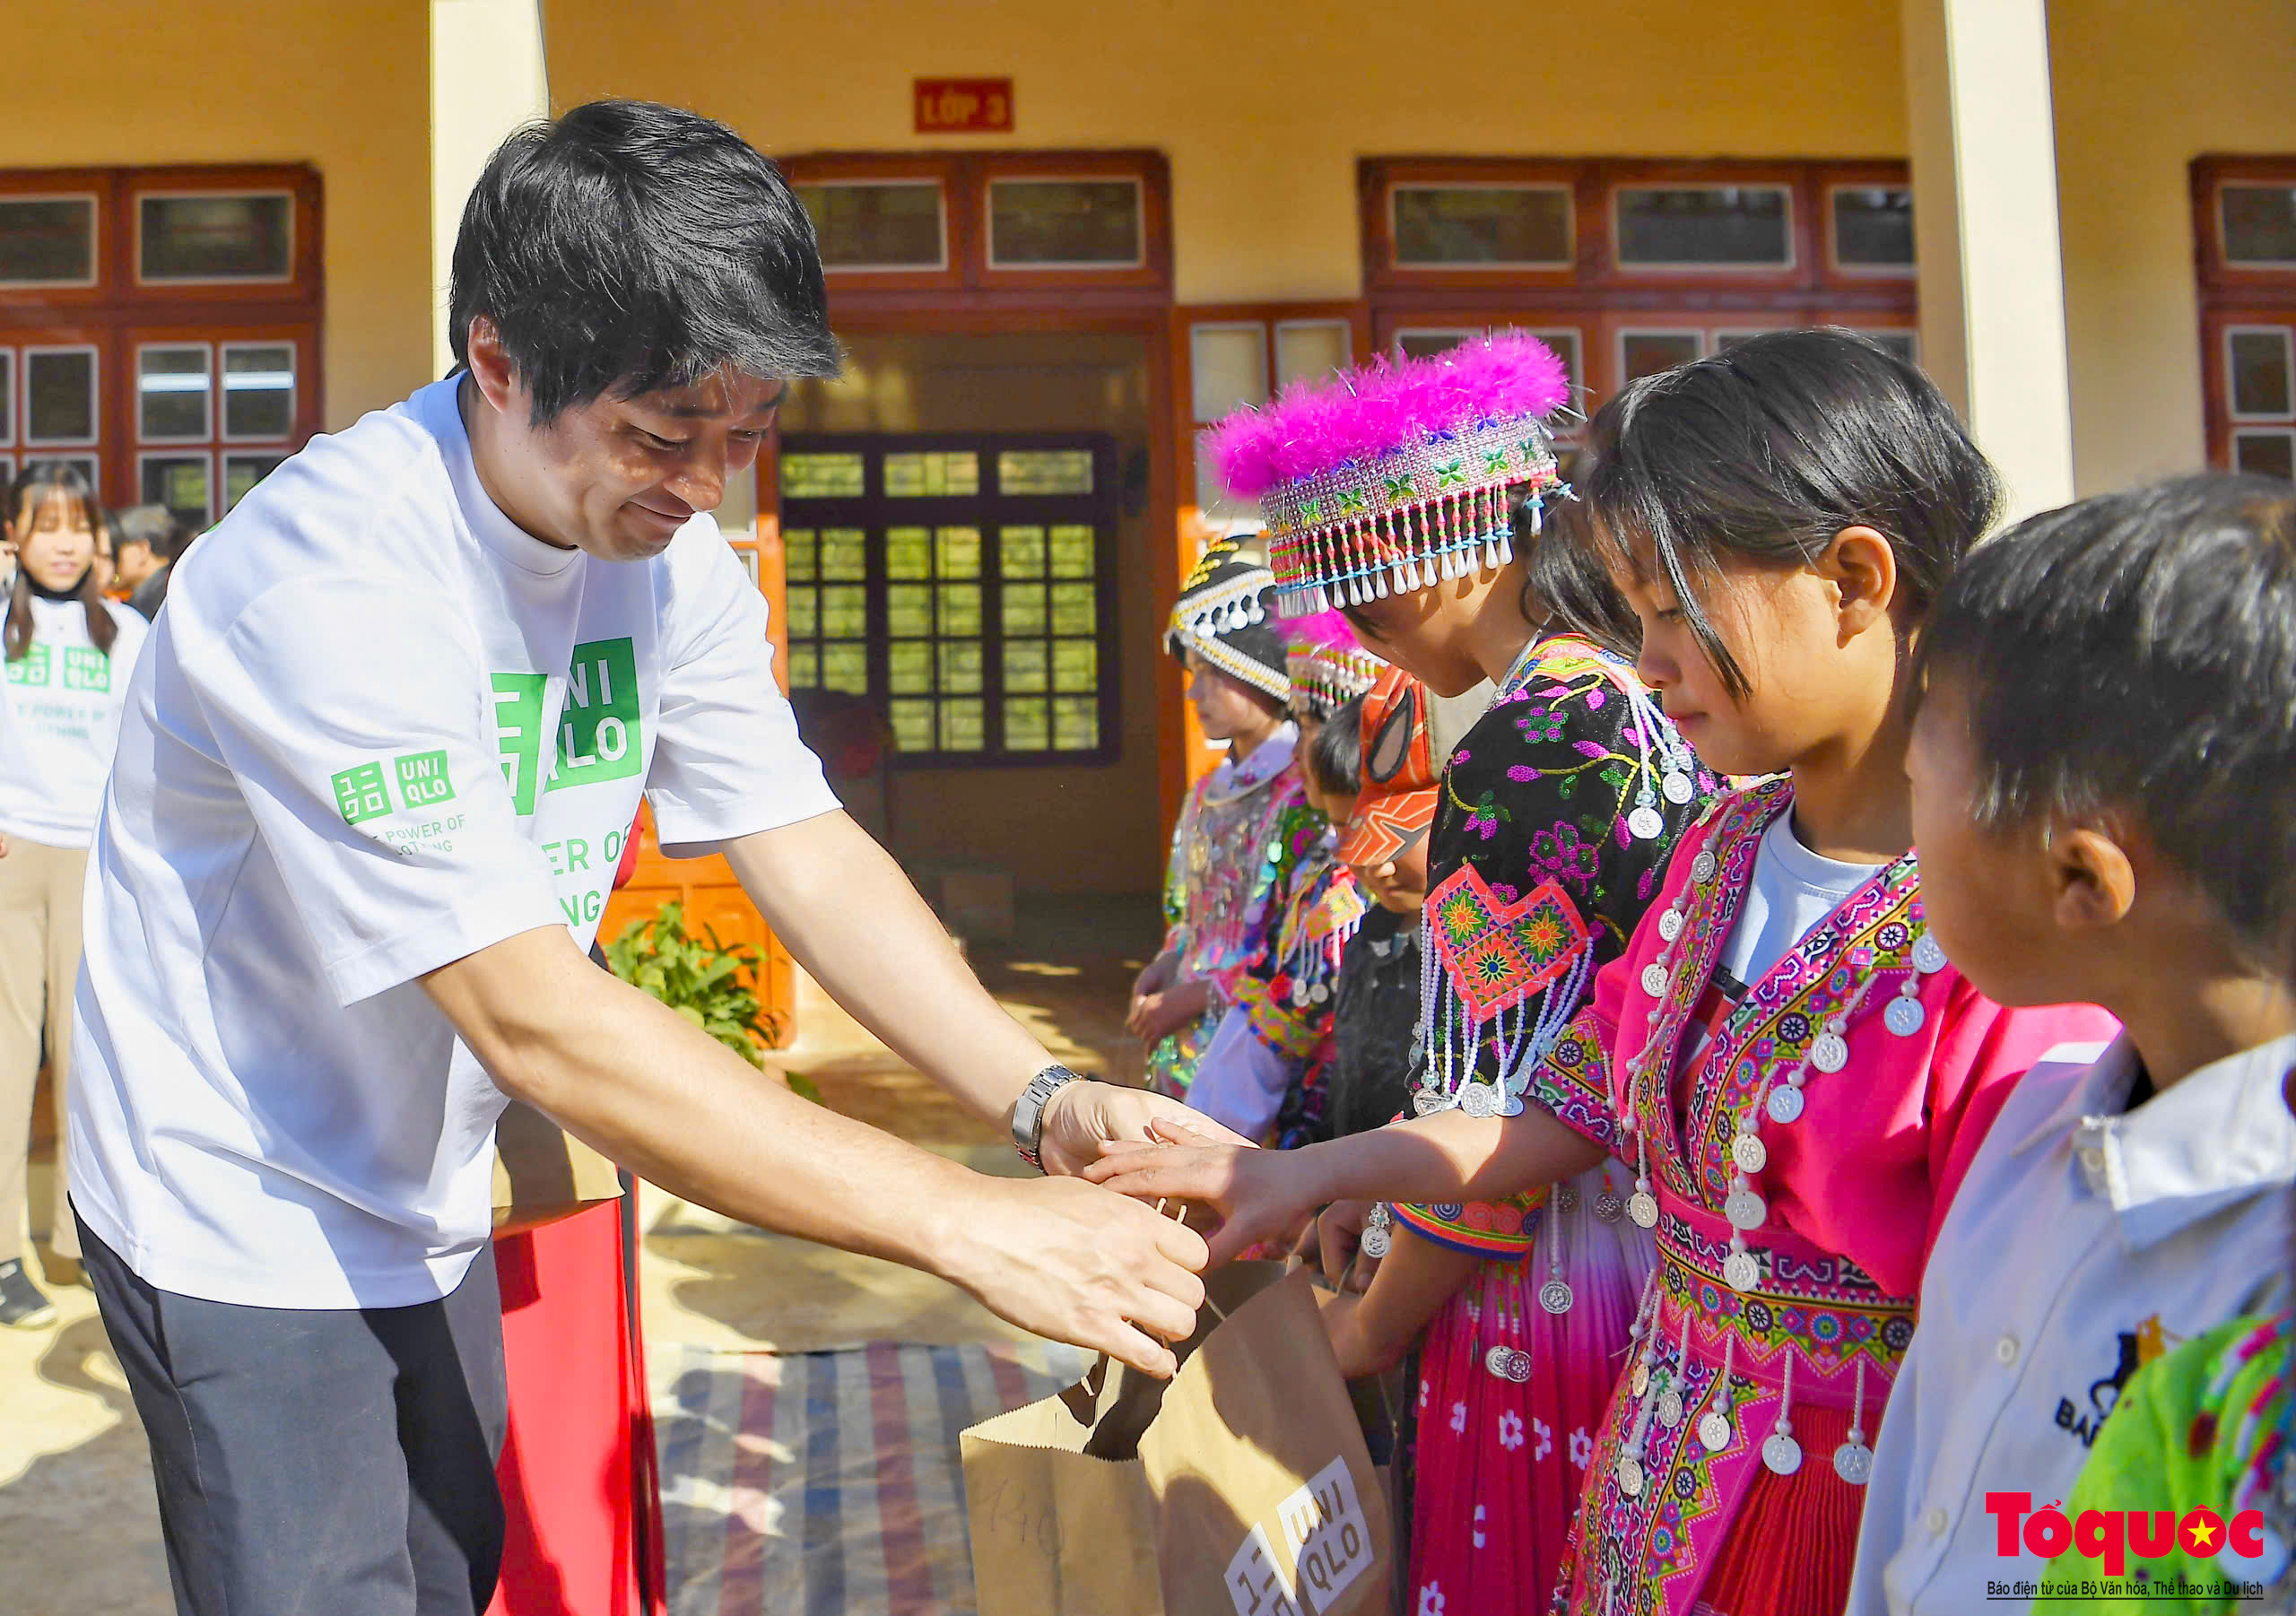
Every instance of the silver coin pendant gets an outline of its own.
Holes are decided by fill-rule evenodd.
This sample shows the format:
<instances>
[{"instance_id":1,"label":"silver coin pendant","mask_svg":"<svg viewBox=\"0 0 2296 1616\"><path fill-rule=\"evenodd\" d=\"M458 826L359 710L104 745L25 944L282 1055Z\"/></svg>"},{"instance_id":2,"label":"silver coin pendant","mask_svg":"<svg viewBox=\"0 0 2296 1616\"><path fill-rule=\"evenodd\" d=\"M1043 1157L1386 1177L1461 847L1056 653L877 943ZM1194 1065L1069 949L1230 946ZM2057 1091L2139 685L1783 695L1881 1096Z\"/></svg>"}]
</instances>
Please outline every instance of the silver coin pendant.
<instances>
[{"instance_id":1,"label":"silver coin pendant","mask_svg":"<svg viewBox=\"0 0 2296 1616\"><path fill-rule=\"evenodd\" d=\"M1310 988L1309 997L1313 1003L1321 1004L1328 1001L1330 997L1330 988L1319 981Z\"/></svg>"},{"instance_id":2,"label":"silver coin pendant","mask_svg":"<svg viewBox=\"0 0 2296 1616\"><path fill-rule=\"evenodd\" d=\"M1361 1236L1359 1246L1362 1255L1375 1260L1384 1259L1392 1248L1392 1236L1386 1228L1367 1228Z\"/></svg>"},{"instance_id":3,"label":"silver coin pendant","mask_svg":"<svg viewBox=\"0 0 2296 1616\"><path fill-rule=\"evenodd\" d=\"M1674 770L1663 775L1660 790L1669 803L1678 805L1688 804L1693 794L1693 784L1689 775L1680 770Z\"/></svg>"},{"instance_id":4,"label":"silver coin pendant","mask_svg":"<svg viewBox=\"0 0 2296 1616\"><path fill-rule=\"evenodd\" d=\"M1668 984L1668 975L1663 965L1654 961L1644 969L1640 979L1640 984L1646 995L1655 999L1664 996Z\"/></svg>"},{"instance_id":5,"label":"silver coin pendant","mask_svg":"<svg viewBox=\"0 0 2296 1616\"><path fill-rule=\"evenodd\" d=\"M1680 1425L1685 1412L1681 1395L1671 1388L1661 1394L1657 1406L1657 1418L1662 1425L1673 1429Z\"/></svg>"},{"instance_id":6,"label":"silver coin pendant","mask_svg":"<svg viewBox=\"0 0 2296 1616\"><path fill-rule=\"evenodd\" d=\"M1752 1176L1762 1171L1767 1162L1767 1149L1759 1135L1752 1133L1741 1133L1734 1138L1731 1148L1732 1158L1741 1171Z\"/></svg>"},{"instance_id":7,"label":"silver coin pendant","mask_svg":"<svg viewBox=\"0 0 2296 1616\"><path fill-rule=\"evenodd\" d=\"M1593 1205L1595 1215L1600 1221L1609 1224L1615 1224L1624 1212L1624 1203L1621 1197L1607 1189L1596 1195Z\"/></svg>"},{"instance_id":8,"label":"silver coin pendant","mask_svg":"<svg viewBox=\"0 0 2296 1616\"><path fill-rule=\"evenodd\" d=\"M1637 1226L1646 1229L1655 1229L1659 1218L1659 1207L1655 1196L1647 1192L1637 1191L1630 1199L1628 1205L1629 1216Z\"/></svg>"},{"instance_id":9,"label":"silver coin pendant","mask_svg":"<svg viewBox=\"0 0 2296 1616\"><path fill-rule=\"evenodd\" d=\"M1460 1109L1472 1118L1487 1119L1495 1115L1494 1096L1490 1085L1476 1082L1466 1084L1460 1096Z\"/></svg>"},{"instance_id":10,"label":"silver coin pendant","mask_svg":"<svg viewBox=\"0 0 2296 1616\"><path fill-rule=\"evenodd\" d=\"M1446 1108L1446 1098L1436 1090L1422 1089L1413 1092L1413 1106L1416 1114L1422 1116L1431 1115Z\"/></svg>"},{"instance_id":11,"label":"silver coin pendant","mask_svg":"<svg viewBox=\"0 0 2296 1616\"><path fill-rule=\"evenodd\" d=\"M1781 1125L1789 1125L1798 1119L1804 1111L1805 1101L1800 1089L1790 1084L1783 1084L1772 1088L1768 1098L1766 1108L1771 1120Z\"/></svg>"},{"instance_id":12,"label":"silver coin pendant","mask_svg":"<svg viewBox=\"0 0 2296 1616\"><path fill-rule=\"evenodd\" d=\"M1636 1364L1631 1377L1631 1394L1638 1400L1647 1393L1650 1379L1650 1367L1647 1360L1639 1360Z\"/></svg>"},{"instance_id":13,"label":"silver coin pendant","mask_svg":"<svg viewBox=\"0 0 2296 1616\"><path fill-rule=\"evenodd\" d=\"M1892 1033L1901 1038L1910 1038L1920 1031L1926 1021L1926 1011L1918 998L1900 995L1891 1000L1884 1012L1884 1023Z\"/></svg>"},{"instance_id":14,"label":"silver coin pendant","mask_svg":"<svg viewBox=\"0 0 2296 1616\"><path fill-rule=\"evenodd\" d=\"M1833 1464L1838 1475L1844 1482L1855 1486L1865 1486L1872 1475L1874 1460L1874 1450L1869 1447L1860 1442L1845 1442L1834 1452Z\"/></svg>"},{"instance_id":15,"label":"silver coin pendant","mask_svg":"<svg viewBox=\"0 0 2296 1616\"><path fill-rule=\"evenodd\" d=\"M1622 1455L1618 1462L1615 1473L1617 1482L1622 1492L1629 1498L1640 1498L1645 1485L1645 1474L1640 1462L1631 1455Z\"/></svg>"},{"instance_id":16,"label":"silver coin pendant","mask_svg":"<svg viewBox=\"0 0 2296 1616\"><path fill-rule=\"evenodd\" d=\"M1718 871L1718 862L1711 850L1701 850L1692 860L1691 873L1694 882L1702 884L1712 881Z\"/></svg>"},{"instance_id":17,"label":"silver coin pendant","mask_svg":"<svg viewBox=\"0 0 2296 1616\"><path fill-rule=\"evenodd\" d=\"M1764 1464L1772 1473L1782 1477L1792 1476L1801 1468L1803 1455L1799 1443L1792 1437L1782 1433L1774 1433L1762 1443L1761 1455Z\"/></svg>"},{"instance_id":18,"label":"silver coin pendant","mask_svg":"<svg viewBox=\"0 0 2296 1616\"><path fill-rule=\"evenodd\" d=\"M1549 1281L1541 1286L1538 1295L1541 1305L1548 1314L1559 1316L1570 1312L1573 1303L1573 1294L1569 1283L1557 1279Z\"/></svg>"},{"instance_id":19,"label":"silver coin pendant","mask_svg":"<svg viewBox=\"0 0 2296 1616\"><path fill-rule=\"evenodd\" d=\"M1753 1290L1761 1281L1760 1261L1749 1251L1733 1252L1726 1260L1723 1272L1725 1282L1735 1290L1743 1293Z\"/></svg>"},{"instance_id":20,"label":"silver coin pendant","mask_svg":"<svg viewBox=\"0 0 2296 1616\"><path fill-rule=\"evenodd\" d=\"M1719 1453L1729 1445L1733 1436L1733 1429L1728 1417L1718 1411L1709 1412L1701 1418L1697 1426L1697 1433L1701 1445L1710 1453Z\"/></svg>"},{"instance_id":21,"label":"silver coin pendant","mask_svg":"<svg viewBox=\"0 0 2296 1616\"><path fill-rule=\"evenodd\" d=\"M1503 1345L1495 1345L1488 1350L1485 1358L1485 1367L1491 1375L1502 1380L1510 1378L1509 1373L1511 1350Z\"/></svg>"},{"instance_id":22,"label":"silver coin pendant","mask_svg":"<svg viewBox=\"0 0 2296 1616\"><path fill-rule=\"evenodd\" d=\"M1630 832L1638 839L1651 840L1661 835L1665 828L1664 819L1655 807L1642 804L1629 814L1627 822Z\"/></svg>"},{"instance_id":23,"label":"silver coin pendant","mask_svg":"<svg viewBox=\"0 0 2296 1616\"><path fill-rule=\"evenodd\" d=\"M1809 1057L1810 1064L1821 1072L1829 1074L1839 1073L1848 1065L1848 1049L1845 1038L1839 1034L1828 1030L1821 1034L1812 1044Z\"/></svg>"},{"instance_id":24,"label":"silver coin pendant","mask_svg":"<svg viewBox=\"0 0 2296 1616\"><path fill-rule=\"evenodd\" d=\"M1662 912L1657 924L1657 929L1663 942L1669 943L1675 942L1682 934L1685 922L1683 911L1677 908L1669 908Z\"/></svg>"},{"instance_id":25,"label":"silver coin pendant","mask_svg":"<svg viewBox=\"0 0 2296 1616\"><path fill-rule=\"evenodd\" d=\"M1726 1220L1735 1228L1742 1230L1751 1230L1761 1227L1767 1213L1766 1203L1759 1194L1750 1189L1733 1190L1725 1199L1724 1212Z\"/></svg>"},{"instance_id":26,"label":"silver coin pendant","mask_svg":"<svg viewBox=\"0 0 2296 1616\"><path fill-rule=\"evenodd\" d=\"M1509 1353L1505 1377L1516 1384L1528 1384L1532 1371L1532 1359L1527 1351L1518 1349Z\"/></svg>"},{"instance_id":27,"label":"silver coin pendant","mask_svg":"<svg viewBox=\"0 0 2296 1616\"><path fill-rule=\"evenodd\" d=\"M1949 961L1942 946L1932 934L1925 932L1915 942L1911 954L1912 961L1918 969L1926 974L1933 974L1944 969Z\"/></svg>"},{"instance_id":28,"label":"silver coin pendant","mask_svg":"<svg viewBox=\"0 0 2296 1616\"><path fill-rule=\"evenodd\" d=\"M1574 1186L1566 1184L1556 1186L1552 1195L1551 1203L1553 1211L1565 1215L1577 1212L1580 1202L1579 1193Z\"/></svg>"}]
</instances>

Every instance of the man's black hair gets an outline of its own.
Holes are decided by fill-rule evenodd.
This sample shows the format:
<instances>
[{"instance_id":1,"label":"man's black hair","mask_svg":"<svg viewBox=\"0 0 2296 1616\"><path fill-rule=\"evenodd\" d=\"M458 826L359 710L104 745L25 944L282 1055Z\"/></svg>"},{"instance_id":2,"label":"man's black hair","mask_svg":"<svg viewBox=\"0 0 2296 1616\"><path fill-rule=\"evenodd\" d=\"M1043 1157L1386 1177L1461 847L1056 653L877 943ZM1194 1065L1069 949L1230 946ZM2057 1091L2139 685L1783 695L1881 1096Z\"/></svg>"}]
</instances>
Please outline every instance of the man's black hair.
<instances>
[{"instance_id":1,"label":"man's black hair","mask_svg":"<svg viewBox=\"0 0 2296 1616\"><path fill-rule=\"evenodd\" d=\"M2131 814L2152 846L2198 884L2262 967L2287 969L2296 921L2296 490L2283 482L2218 474L2183 478L2087 500L2031 518L1976 551L1944 590L1918 647L1913 692L1943 677L1965 698L1979 778L1973 808L1980 825L2010 830L2053 812L2074 819Z\"/></svg>"},{"instance_id":2,"label":"man's black hair","mask_svg":"<svg viewBox=\"0 0 2296 1616\"><path fill-rule=\"evenodd\" d=\"M1587 430L1593 465L1579 489L1593 509L1590 536L1612 563L1629 570L1644 564L1637 547L1647 545L1694 636L1734 697L1748 693L1745 676L1716 632L1700 600L1727 556L1788 567L1814 560L1843 528L1863 525L1883 534L1894 549L1902 595L1918 619L1996 516L2001 496L1998 477L1934 385L1918 369L1847 329L1820 328L1766 334L1697 361L1634 381L1602 407Z\"/></svg>"},{"instance_id":3,"label":"man's black hair","mask_svg":"<svg viewBox=\"0 0 2296 1616\"><path fill-rule=\"evenodd\" d=\"M1361 791L1361 726L1364 702L1361 696L1349 699L1332 713L1308 750L1305 765L1319 790L1329 797L1354 797Z\"/></svg>"},{"instance_id":4,"label":"man's black hair","mask_svg":"<svg viewBox=\"0 0 2296 1616\"><path fill-rule=\"evenodd\" d=\"M727 365L754 378L783 379L837 374L839 357L828 326L824 282L813 223L778 168L723 124L649 101L601 100L513 133L492 155L466 203L453 258L450 333L456 361L466 365L470 322L482 316L494 325L539 426L609 393L624 397L690 384Z\"/></svg>"}]
</instances>

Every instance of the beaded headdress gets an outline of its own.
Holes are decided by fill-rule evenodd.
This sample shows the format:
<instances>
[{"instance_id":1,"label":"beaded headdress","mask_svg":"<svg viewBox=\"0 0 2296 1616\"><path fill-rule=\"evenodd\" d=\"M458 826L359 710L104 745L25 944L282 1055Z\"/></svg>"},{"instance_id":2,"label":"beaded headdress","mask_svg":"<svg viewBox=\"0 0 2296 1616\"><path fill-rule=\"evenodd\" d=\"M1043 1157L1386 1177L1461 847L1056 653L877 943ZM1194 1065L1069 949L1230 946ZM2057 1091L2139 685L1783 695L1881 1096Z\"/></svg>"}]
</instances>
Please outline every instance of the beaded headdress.
<instances>
[{"instance_id":1,"label":"beaded headdress","mask_svg":"<svg viewBox=\"0 0 2296 1616\"><path fill-rule=\"evenodd\" d=\"M1290 641L1286 666L1292 687L1292 708L1295 717L1326 722L1344 703L1369 692L1387 664L1358 644L1343 616L1326 612L1289 622Z\"/></svg>"},{"instance_id":2,"label":"beaded headdress","mask_svg":"<svg viewBox=\"0 0 2296 1616\"><path fill-rule=\"evenodd\" d=\"M1511 559L1513 490L1528 488L1535 524L1546 492L1560 482L1551 438L1542 420L1568 398L1568 372L1552 351L1526 334L1502 330L1437 355L1398 361L1384 360L1317 382L1296 384L1265 409L1239 411L1211 429L1204 447L1231 493L1260 501L1279 613L1294 617L1421 589Z\"/></svg>"},{"instance_id":3,"label":"beaded headdress","mask_svg":"<svg viewBox=\"0 0 2296 1616\"><path fill-rule=\"evenodd\" d=\"M1416 679L1390 665L1363 699L1361 722L1361 786L1354 811L1344 830L1334 857L1351 866L1377 866L1404 852L1426 833L1435 815L1439 799L1439 776L1432 759L1424 689Z\"/></svg>"},{"instance_id":4,"label":"beaded headdress","mask_svg":"<svg viewBox=\"0 0 2296 1616\"><path fill-rule=\"evenodd\" d=\"M1272 574L1257 555L1230 540L1222 540L1209 546L1190 573L1170 613L1165 645L1177 656L1187 652L1236 679L1287 704L1291 698L1286 636L1271 610Z\"/></svg>"}]
</instances>

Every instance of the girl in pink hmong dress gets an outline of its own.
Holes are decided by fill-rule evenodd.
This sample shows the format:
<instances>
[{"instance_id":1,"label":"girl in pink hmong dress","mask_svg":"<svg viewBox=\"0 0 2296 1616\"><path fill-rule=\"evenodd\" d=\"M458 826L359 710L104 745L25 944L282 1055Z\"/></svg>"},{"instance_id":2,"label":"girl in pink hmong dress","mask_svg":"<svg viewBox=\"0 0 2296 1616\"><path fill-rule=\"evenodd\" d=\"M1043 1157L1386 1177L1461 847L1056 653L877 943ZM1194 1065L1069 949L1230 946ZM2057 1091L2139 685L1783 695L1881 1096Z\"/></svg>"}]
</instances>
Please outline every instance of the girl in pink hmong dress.
<instances>
[{"instance_id":1,"label":"girl in pink hmong dress","mask_svg":"<svg viewBox=\"0 0 2296 1616\"><path fill-rule=\"evenodd\" d=\"M1677 1616L1836 1616L1847 1591L1866 1477L1933 1231L2009 1087L2052 1044L2109 1037L2111 1020L2087 1006L2006 1011L1963 982L1924 929L1906 784L1900 682L1924 611L1997 503L1997 480L1926 377L1861 338L1819 330L1774 334L1629 387L1590 427L1592 526L1645 627L1639 669L1708 765L1732 772L1790 774L1733 796L1675 851L1652 912L1596 981L1592 1003L1526 1077L1527 1109L1498 1124L1452 1112L1334 1145L1260 1159L1213 1148L1114 1152L1097 1175L1131 1192L1210 1200L1226 1216L1213 1256L1313 1203L1347 1195L1487 1195L1578 1170L1614 1152L1633 1168L1632 1221L1656 1232L1660 1261L1639 1307L1631 1364L1606 1413L1554 1601L1558 1612Z\"/></svg>"}]
</instances>

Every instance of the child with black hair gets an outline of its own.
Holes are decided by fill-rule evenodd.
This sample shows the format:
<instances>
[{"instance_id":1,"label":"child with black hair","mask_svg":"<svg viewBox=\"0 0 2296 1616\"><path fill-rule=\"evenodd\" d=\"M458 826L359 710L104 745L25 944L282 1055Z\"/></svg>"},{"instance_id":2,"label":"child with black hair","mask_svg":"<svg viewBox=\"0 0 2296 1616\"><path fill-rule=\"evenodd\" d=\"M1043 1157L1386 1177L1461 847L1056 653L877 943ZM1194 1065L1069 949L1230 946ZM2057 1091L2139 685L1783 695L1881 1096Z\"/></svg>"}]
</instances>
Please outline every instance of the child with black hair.
<instances>
[{"instance_id":1,"label":"child with black hair","mask_svg":"<svg viewBox=\"0 0 2296 1616\"><path fill-rule=\"evenodd\" d=\"M1850 1607L1856 1616L1968 1611L1998 1581L2037 1580L2060 1544L2034 1516L2075 1490L2091 1445L2135 1423L2118 1405L2141 1365L2287 1299L2296 1131L2281 1090L2296 1053L2296 1002L2283 973L2296 892L2296 501L2285 484L2217 474L2096 499L2035 517L1977 552L1944 589L1918 650L1909 769L1930 931L1972 984L2003 1004L2092 1000L2118 1014L2126 1030L2108 1050L2056 1050L2020 1082L1970 1167L1928 1261L1919 1327L1898 1379L1869 1493ZM2286 1568L2289 1541L2182 1537L2196 1565L2171 1568L2126 1544L2118 1516L2063 1572L2077 1579L2187 1572L2269 1582ZM2112 1458L2118 1441L2099 1444L2111 1508L2158 1509L2167 1467ZM2257 1325L2213 1338L2222 1351Z\"/></svg>"},{"instance_id":2,"label":"child with black hair","mask_svg":"<svg viewBox=\"0 0 2296 1616\"><path fill-rule=\"evenodd\" d=\"M1220 1147L1109 1149L1094 1176L1136 1195L1196 1198L1222 1212L1213 1258L1319 1203L1358 1196L1457 1204L1567 1179L1619 1154L1634 1174L1629 1216L1656 1233L1659 1260L1630 1334L1635 1344L1598 1436L1554 1594L1557 1611L1674 1616L1838 1616L1848 1588L1873 1438L1911 1328L1926 1251L1962 1173L2017 1076L2057 1043L2111 1034L2112 1019L2094 1008L2003 1009L1961 977L1925 927L1906 781L1904 682L1930 603L1990 519L1999 494L1993 472L1926 376L1863 338L1825 330L1773 334L1628 387L1589 424L1588 534L1642 625L1638 673L1709 769L1778 778L1730 795L1678 845L1623 952L1596 975L1590 1002L1524 1080L1519 1115L1444 1111L1334 1145L1270 1156Z\"/></svg>"}]
</instances>

